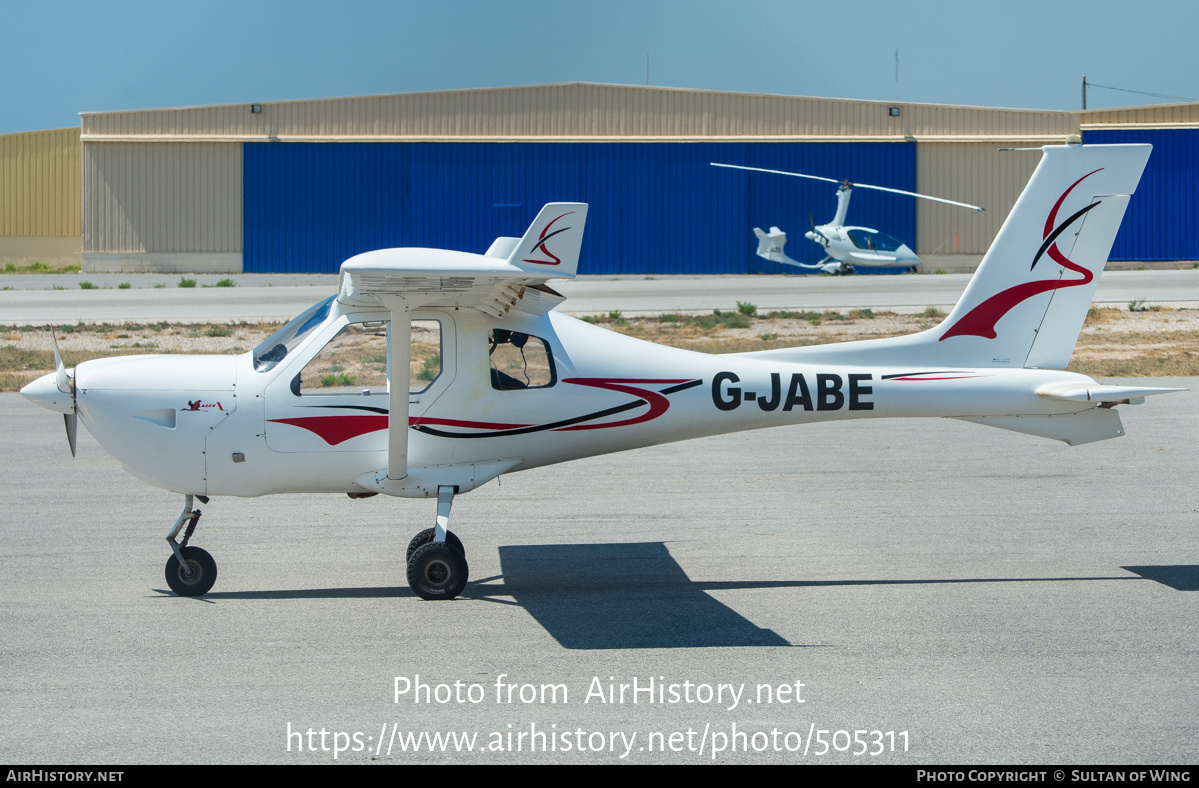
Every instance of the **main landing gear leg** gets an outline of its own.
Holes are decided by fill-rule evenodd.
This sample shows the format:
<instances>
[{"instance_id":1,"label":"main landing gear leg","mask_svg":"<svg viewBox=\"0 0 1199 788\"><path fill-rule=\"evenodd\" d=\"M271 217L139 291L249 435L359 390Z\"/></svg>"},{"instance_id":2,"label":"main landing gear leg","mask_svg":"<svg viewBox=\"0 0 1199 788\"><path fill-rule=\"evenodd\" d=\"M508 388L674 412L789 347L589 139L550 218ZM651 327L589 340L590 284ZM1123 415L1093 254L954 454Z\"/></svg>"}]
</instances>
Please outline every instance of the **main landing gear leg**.
<instances>
[{"instance_id":1,"label":"main landing gear leg","mask_svg":"<svg viewBox=\"0 0 1199 788\"><path fill-rule=\"evenodd\" d=\"M438 507L435 527L418 533L409 544L407 552L407 578L410 586L417 595L427 600L452 599L459 595L466 585L469 571L464 548L458 537L448 530L449 515L455 491L454 486L440 486L438 490Z\"/></svg>"},{"instance_id":2,"label":"main landing gear leg","mask_svg":"<svg viewBox=\"0 0 1199 788\"><path fill-rule=\"evenodd\" d=\"M198 596L207 593L215 582L217 574L216 563L210 554L201 548L187 545L202 514L199 509L193 509L193 496L189 494L185 496L184 508L166 539L171 547L173 554L168 560L165 567L165 578L169 587L179 596ZM186 523L186 529L182 543L176 542L176 537ZM208 497L198 496L202 503L208 503Z\"/></svg>"}]
</instances>

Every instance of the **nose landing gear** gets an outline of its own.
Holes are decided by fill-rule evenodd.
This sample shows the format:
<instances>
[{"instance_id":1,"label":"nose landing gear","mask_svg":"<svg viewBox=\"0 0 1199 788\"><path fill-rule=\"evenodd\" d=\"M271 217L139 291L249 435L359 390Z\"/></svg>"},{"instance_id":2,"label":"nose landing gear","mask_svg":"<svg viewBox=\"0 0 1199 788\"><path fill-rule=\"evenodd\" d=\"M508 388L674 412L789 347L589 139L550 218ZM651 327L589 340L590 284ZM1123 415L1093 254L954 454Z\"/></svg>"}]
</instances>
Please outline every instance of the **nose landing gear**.
<instances>
[{"instance_id":1,"label":"nose landing gear","mask_svg":"<svg viewBox=\"0 0 1199 788\"><path fill-rule=\"evenodd\" d=\"M172 591L181 596L200 596L210 591L217 577L216 562L209 553L201 548L187 545L202 514L199 509L193 509L193 495L185 495L185 507L166 538L171 547L173 555L168 559L165 568L165 579ZM178 543L175 538L186 523L183 541ZM208 503L208 497L196 496L204 503Z\"/></svg>"}]
</instances>

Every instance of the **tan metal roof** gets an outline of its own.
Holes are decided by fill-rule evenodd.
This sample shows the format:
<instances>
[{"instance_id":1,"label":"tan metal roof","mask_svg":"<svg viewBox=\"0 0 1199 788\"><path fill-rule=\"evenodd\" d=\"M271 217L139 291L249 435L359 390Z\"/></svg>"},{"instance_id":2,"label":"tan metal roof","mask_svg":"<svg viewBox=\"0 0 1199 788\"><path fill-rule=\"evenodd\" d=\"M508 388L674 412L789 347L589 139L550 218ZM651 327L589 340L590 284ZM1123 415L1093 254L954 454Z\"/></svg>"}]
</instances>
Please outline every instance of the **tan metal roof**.
<instances>
[{"instance_id":1,"label":"tan metal roof","mask_svg":"<svg viewBox=\"0 0 1199 788\"><path fill-rule=\"evenodd\" d=\"M250 104L81 113L83 141L315 141L628 140L649 141L726 140L951 141L964 138L1009 141L1055 139L1078 131L1078 113L755 94L640 86L569 83L563 84L260 103L261 113L252 113ZM891 107L899 107L899 116L889 114Z\"/></svg>"}]
</instances>

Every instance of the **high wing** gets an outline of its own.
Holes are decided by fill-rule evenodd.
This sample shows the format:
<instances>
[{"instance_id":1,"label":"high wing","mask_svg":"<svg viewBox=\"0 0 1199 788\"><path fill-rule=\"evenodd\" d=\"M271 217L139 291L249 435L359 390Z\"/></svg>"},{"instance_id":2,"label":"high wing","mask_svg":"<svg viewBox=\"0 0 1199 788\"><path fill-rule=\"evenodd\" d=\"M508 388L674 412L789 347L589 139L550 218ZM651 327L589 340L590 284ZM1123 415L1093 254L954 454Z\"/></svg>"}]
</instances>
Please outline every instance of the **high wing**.
<instances>
[{"instance_id":1,"label":"high wing","mask_svg":"<svg viewBox=\"0 0 1199 788\"><path fill-rule=\"evenodd\" d=\"M348 305L386 305L384 299L402 298L411 310L422 307L473 308L500 319L512 309L543 315L565 298L544 285L547 280L575 278L588 206L582 203L551 203L544 206L522 238L500 237L483 255L431 248L398 248L373 251L358 255L342 263L339 302Z\"/></svg>"},{"instance_id":2,"label":"high wing","mask_svg":"<svg viewBox=\"0 0 1199 788\"><path fill-rule=\"evenodd\" d=\"M411 357L411 311L424 308L475 309L500 319L514 309L542 316L563 301L565 297L545 285L550 278L575 278L588 206L582 203L550 203L544 206L522 238L499 237L483 255L427 248L401 248L372 251L355 256L342 264L338 301L351 306L382 305L391 312L387 367L393 371L409 369ZM406 478L409 410L408 387L393 381L389 392L388 465L385 477L377 480L380 486Z\"/></svg>"}]
</instances>

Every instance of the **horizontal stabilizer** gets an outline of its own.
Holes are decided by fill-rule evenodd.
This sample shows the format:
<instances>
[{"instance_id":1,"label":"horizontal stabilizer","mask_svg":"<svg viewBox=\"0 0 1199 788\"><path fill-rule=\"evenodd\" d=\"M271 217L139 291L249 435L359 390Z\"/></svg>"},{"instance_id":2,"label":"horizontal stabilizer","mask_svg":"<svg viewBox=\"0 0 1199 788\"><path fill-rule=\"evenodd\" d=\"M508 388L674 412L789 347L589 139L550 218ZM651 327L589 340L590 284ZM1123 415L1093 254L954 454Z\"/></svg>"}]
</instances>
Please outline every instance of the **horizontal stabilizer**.
<instances>
[{"instance_id":1,"label":"horizontal stabilizer","mask_svg":"<svg viewBox=\"0 0 1199 788\"><path fill-rule=\"evenodd\" d=\"M1119 414L1113 408L1095 408L1074 414L991 417L959 417L960 420L1036 436L1062 441L1072 446L1122 436L1124 432Z\"/></svg>"},{"instance_id":2,"label":"horizontal stabilizer","mask_svg":"<svg viewBox=\"0 0 1199 788\"><path fill-rule=\"evenodd\" d=\"M1188 390L1184 388L1161 388L1097 384L1086 386L1068 383L1046 385L1038 388L1036 393L1042 397L1059 400L1081 402L1120 403L1138 403L1148 396Z\"/></svg>"}]
</instances>

